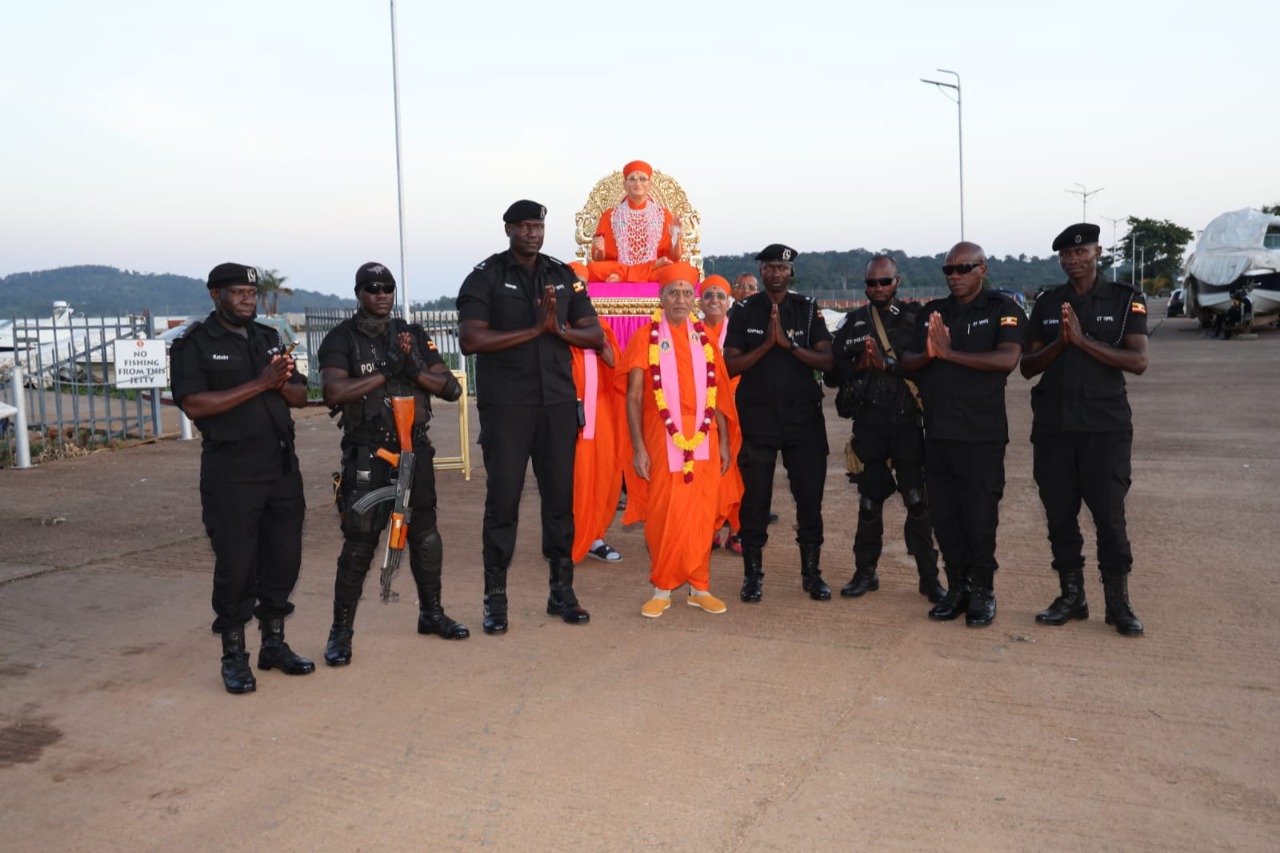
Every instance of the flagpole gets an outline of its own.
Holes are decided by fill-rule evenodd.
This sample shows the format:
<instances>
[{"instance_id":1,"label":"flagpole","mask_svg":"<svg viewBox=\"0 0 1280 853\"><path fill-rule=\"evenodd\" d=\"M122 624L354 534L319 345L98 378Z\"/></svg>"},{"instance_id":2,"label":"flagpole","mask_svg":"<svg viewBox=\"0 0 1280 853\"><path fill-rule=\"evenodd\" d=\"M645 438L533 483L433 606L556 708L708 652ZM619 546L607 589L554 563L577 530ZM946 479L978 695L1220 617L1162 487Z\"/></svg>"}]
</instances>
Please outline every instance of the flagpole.
<instances>
[{"instance_id":1,"label":"flagpole","mask_svg":"<svg viewBox=\"0 0 1280 853\"><path fill-rule=\"evenodd\" d=\"M410 320L406 265L404 214L404 198L402 168L400 112L400 105L398 79L399 75L398 61L396 5L395 0L390 0L391 39L393 74L393 92L398 215L400 263L399 289L401 297L404 320Z\"/></svg>"}]
</instances>

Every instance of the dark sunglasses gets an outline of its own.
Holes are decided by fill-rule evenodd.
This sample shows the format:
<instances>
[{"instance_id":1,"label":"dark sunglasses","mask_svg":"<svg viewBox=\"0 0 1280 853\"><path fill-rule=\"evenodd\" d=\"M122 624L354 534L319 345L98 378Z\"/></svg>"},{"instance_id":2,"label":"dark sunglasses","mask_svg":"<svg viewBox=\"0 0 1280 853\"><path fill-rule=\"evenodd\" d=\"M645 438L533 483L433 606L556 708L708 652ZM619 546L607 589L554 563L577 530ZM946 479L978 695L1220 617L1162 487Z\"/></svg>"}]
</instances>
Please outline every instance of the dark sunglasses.
<instances>
[{"instance_id":1,"label":"dark sunglasses","mask_svg":"<svg viewBox=\"0 0 1280 853\"><path fill-rule=\"evenodd\" d=\"M889 287L895 282L897 277L867 278L865 280L866 287Z\"/></svg>"},{"instance_id":2,"label":"dark sunglasses","mask_svg":"<svg viewBox=\"0 0 1280 853\"><path fill-rule=\"evenodd\" d=\"M983 264L978 263L963 263L959 264L946 264L942 266L942 270L945 276L955 274L966 275Z\"/></svg>"},{"instance_id":3,"label":"dark sunglasses","mask_svg":"<svg viewBox=\"0 0 1280 853\"><path fill-rule=\"evenodd\" d=\"M362 285L363 292L370 294L378 294L382 293L389 294L395 293L396 285L391 283L384 283L372 282Z\"/></svg>"}]
</instances>

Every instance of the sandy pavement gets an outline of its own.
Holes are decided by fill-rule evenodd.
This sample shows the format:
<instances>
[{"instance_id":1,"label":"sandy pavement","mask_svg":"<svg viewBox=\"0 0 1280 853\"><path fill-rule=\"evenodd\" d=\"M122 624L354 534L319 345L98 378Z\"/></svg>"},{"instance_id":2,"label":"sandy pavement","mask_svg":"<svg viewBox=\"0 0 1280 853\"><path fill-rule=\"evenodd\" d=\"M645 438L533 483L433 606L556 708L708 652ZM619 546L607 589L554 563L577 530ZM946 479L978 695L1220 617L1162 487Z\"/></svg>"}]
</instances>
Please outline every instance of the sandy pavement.
<instances>
[{"instance_id":1,"label":"sandy pavement","mask_svg":"<svg viewBox=\"0 0 1280 853\"><path fill-rule=\"evenodd\" d=\"M800 590L793 510L780 466L763 604L738 603L741 561L719 550L712 559L712 586L731 608L717 617L680 603L657 621L640 617L648 571L639 529L610 533L625 562L583 564L576 588L593 619L579 628L544 615L545 566L538 557L536 483L529 475L512 578L511 632L495 639L480 632L482 464L468 484L457 471L439 473L446 608L474 631L464 643L415 634L416 607L406 566L398 604L380 605L372 580L357 618L353 665L300 678L261 672L255 695L228 696L218 677L219 640L209 632L211 555L198 514L198 442L170 441L0 473L0 846L5 850L413 850L484 849L1265 851L1280 848L1280 627L1280 580L1274 554L1280 508L1277 381L1280 331L1264 329L1255 342L1208 341L1182 319L1161 321L1151 342L1153 368L1129 384L1137 431L1129 520L1137 560L1130 591L1147 636L1124 639L1102 623L1102 592L1090 553L1087 578L1094 618L1059 628L1037 626L1031 617L1056 595L1041 511L1030 474L1028 382L1009 379L1011 433L999 544L998 620L987 630L930 622L900 537L902 507L889 507L881 590L859 599L812 602ZM299 416L299 448L309 503L302 574L287 635L295 650L320 660L327 631L339 535L329 498L339 433L321 410ZM832 453L827 488L825 574L834 587L849 579L855 498ZM457 452L456 417L442 404L432 431L442 456ZM827 412L832 449L842 446L848 423Z\"/></svg>"}]
</instances>

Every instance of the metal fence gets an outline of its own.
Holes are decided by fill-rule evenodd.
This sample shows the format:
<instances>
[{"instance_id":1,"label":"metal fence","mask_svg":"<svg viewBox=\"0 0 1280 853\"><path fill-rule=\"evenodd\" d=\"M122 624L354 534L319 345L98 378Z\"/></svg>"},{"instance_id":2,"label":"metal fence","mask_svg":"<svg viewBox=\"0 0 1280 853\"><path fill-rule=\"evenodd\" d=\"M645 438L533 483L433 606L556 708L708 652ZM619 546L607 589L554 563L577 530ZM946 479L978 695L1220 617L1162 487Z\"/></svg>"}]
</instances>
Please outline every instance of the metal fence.
<instances>
[{"instance_id":1,"label":"metal fence","mask_svg":"<svg viewBox=\"0 0 1280 853\"><path fill-rule=\"evenodd\" d=\"M457 311L448 311L411 309L410 322L421 324L432 339L450 370L465 370L468 378L468 394L475 394L474 377L474 356L463 356L459 348ZM348 309L326 309L308 308L305 313L306 345L309 356L308 380L311 387L320 387L319 348L326 334L342 321L351 317L353 312ZM403 316L402 311L397 307L393 313L397 317Z\"/></svg>"},{"instance_id":2,"label":"metal fence","mask_svg":"<svg viewBox=\"0 0 1280 853\"><path fill-rule=\"evenodd\" d=\"M138 439L159 433L159 398L153 392L114 389L114 342L119 339L139 339L155 337L154 319L149 313L113 318L76 317L65 303L56 303L52 315L44 318L13 318L0 323L0 401L12 406L24 406L32 448L38 459L74 454L77 448L92 449L121 440ZM0 466L14 463L17 438L12 420L0 420ZM14 380L15 364L22 370L21 387Z\"/></svg>"}]
</instances>

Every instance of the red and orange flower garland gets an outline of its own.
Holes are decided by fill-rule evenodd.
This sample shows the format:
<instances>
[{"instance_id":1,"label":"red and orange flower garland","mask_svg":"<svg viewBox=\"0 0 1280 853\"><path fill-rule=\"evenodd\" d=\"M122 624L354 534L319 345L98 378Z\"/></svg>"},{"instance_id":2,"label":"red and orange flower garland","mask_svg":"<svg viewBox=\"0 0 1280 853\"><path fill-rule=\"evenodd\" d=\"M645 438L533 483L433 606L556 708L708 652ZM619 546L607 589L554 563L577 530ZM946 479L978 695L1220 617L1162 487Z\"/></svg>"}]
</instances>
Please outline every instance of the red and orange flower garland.
<instances>
[{"instance_id":1,"label":"red and orange flower garland","mask_svg":"<svg viewBox=\"0 0 1280 853\"><path fill-rule=\"evenodd\" d=\"M661 373L659 367L661 310L652 313L648 359L651 370L651 378L654 398L658 413L672 441L683 454L682 472L684 483L693 482L694 451L707 439L716 409L716 379L714 350L708 338L704 324L699 320L694 320L693 327L703 348L707 371L706 388L706 406L699 429L692 439L687 439L676 427L663 392Z\"/></svg>"}]
</instances>

